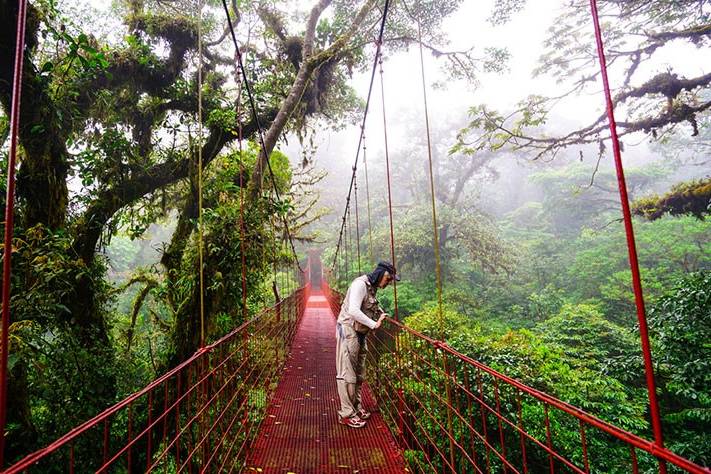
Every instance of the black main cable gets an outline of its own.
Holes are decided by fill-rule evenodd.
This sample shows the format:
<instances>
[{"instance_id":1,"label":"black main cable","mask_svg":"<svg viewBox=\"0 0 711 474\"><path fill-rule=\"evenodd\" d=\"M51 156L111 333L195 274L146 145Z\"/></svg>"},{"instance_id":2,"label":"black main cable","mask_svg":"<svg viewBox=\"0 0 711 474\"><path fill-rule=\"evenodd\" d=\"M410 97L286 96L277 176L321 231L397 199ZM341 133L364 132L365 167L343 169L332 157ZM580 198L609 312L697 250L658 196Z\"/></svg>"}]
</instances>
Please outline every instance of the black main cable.
<instances>
[{"instance_id":1,"label":"black main cable","mask_svg":"<svg viewBox=\"0 0 711 474\"><path fill-rule=\"evenodd\" d=\"M221 0L225 11L231 35L236 51L238 62L244 81L253 118L257 127L260 144L262 151L265 155L267 166L272 184L277 200L282 201L279 193L274 175L267 152L263 136L263 131L258 117L254 100L251 88L242 59L240 48L239 48L226 0ZM295 248L290 230L285 215L282 218L294 257L299 270L303 273Z\"/></svg>"},{"instance_id":2,"label":"black main cable","mask_svg":"<svg viewBox=\"0 0 711 474\"><path fill-rule=\"evenodd\" d=\"M339 238L331 267L332 271L335 267L337 258L342 241L345 226L346 214L350 204L350 200L357 170L357 166L364 134L366 120L369 108L373 85L379 59L382 53L381 49L386 19L389 9L390 0L385 0L385 3L378 38L376 43L377 47L373 64L369 88L361 128L357 151L350 182L348 194L346 200L346 205L343 214L341 228L339 234Z\"/></svg>"}]
</instances>

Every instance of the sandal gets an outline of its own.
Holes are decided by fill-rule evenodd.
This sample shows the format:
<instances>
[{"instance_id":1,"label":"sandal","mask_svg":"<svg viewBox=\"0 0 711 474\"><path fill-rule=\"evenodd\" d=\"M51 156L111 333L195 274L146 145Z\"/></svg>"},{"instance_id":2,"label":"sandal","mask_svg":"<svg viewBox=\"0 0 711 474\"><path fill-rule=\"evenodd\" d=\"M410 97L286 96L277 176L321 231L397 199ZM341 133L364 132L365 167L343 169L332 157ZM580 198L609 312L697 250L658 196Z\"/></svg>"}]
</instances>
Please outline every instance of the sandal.
<instances>
[{"instance_id":1,"label":"sandal","mask_svg":"<svg viewBox=\"0 0 711 474\"><path fill-rule=\"evenodd\" d=\"M364 427L366 423L356 415L356 416L351 417L347 418L339 418L339 423L352 428L360 428Z\"/></svg>"}]
</instances>

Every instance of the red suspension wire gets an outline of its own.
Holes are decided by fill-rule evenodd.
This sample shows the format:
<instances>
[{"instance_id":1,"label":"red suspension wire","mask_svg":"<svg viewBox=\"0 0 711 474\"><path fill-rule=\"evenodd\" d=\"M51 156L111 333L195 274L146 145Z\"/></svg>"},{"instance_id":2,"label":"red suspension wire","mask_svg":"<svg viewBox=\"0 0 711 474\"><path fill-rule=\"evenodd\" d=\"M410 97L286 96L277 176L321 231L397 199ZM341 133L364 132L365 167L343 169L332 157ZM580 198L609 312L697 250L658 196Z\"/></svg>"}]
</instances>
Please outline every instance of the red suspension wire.
<instances>
[{"instance_id":1,"label":"red suspension wire","mask_svg":"<svg viewBox=\"0 0 711 474\"><path fill-rule=\"evenodd\" d=\"M357 265L353 262L354 258L353 241L353 234L352 211L350 205L348 211L348 245L350 256L350 269L352 273L356 266Z\"/></svg>"},{"instance_id":2,"label":"red suspension wire","mask_svg":"<svg viewBox=\"0 0 711 474\"><path fill-rule=\"evenodd\" d=\"M595 32L596 43L605 95L607 111L620 196L630 264L642 348L654 438L656 446L663 448L663 434L659 406L657 399L653 363L649 338L647 320L634 234L619 141L614 113L614 107L609 82L604 47L600 25L596 0L590 0L590 4ZM666 464L660 458L660 472L666 473Z\"/></svg>"},{"instance_id":3,"label":"red suspension wire","mask_svg":"<svg viewBox=\"0 0 711 474\"><path fill-rule=\"evenodd\" d=\"M358 159L360 154L361 145L364 140L364 135L365 125L369 108L377 65L381 59L381 52L383 33L384 35L385 24L389 10L390 0L385 0L378 37L376 41L376 50L372 68L367 98L361 125L361 132L359 136L359 140L354 165L354 171L351 176L351 180L346 200L346 207L344 210L341 228L339 234L339 238L337 243L333 261L331 266L332 270L336 265L336 261L341 243L343 239L343 234L345 226L345 218L351 195L355 178L355 170L357 170Z\"/></svg>"},{"instance_id":4,"label":"red suspension wire","mask_svg":"<svg viewBox=\"0 0 711 474\"><path fill-rule=\"evenodd\" d=\"M257 133L262 151L266 154L266 148L262 126L258 116L255 102L245 68L243 63L239 46L229 10L226 0L222 0L223 9L224 9L234 47L239 68L244 81L244 85L250 106L251 112L257 127ZM282 217L283 222L293 255L293 257L300 271L303 271L300 265L286 217ZM279 202L281 198L269 157L266 157L267 168L274 194Z\"/></svg>"},{"instance_id":5,"label":"red suspension wire","mask_svg":"<svg viewBox=\"0 0 711 474\"><path fill-rule=\"evenodd\" d=\"M440 253L439 230L436 208L434 174L433 170L432 151L430 128L427 97L421 29L421 23L418 16L417 24L422 88L426 131L430 189L433 235L433 243L435 259L436 280L438 304L438 315L440 328L440 339L445 340L444 327L444 322L442 292L441 257Z\"/></svg>"},{"instance_id":6,"label":"red suspension wire","mask_svg":"<svg viewBox=\"0 0 711 474\"><path fill-rule=\"evenodd\" d=\"M359 216L358 201L358 197L357 174L354 183L354 187L355 209L355 225L356 237L357 269L359 275L361 272L361 264L360 241Z\"/></svg>"},{"instance_id":7,"label":"red suspension wire","mask_svg":"<svg viewBox=\"0 0 711 474\"><path fill-rule=\"evenodd\" d=\"M239 182L240 192L239 196L240 202L240 248L241 260L242 318L242 322L246 321L248 316L247 301L247 291L246 248L245 244L246 236L244 213L245 198L244 187L244 180L243 175L245 171L243 160L243 131L241 113L241 103L242 89L240 75L237 76L239 89L237 100L238 141L239 153Z\"/></svg>"},{"instance_id":8,"label":"red suspension wire","mask_svg":"<svg viewBox=\"0 0 711 474\"><path fill-rule=\"evenodd\" d=\"M12 241L14 224L15 166L16 168L18 134L20 118L20 109L24 53L27 0L18 0L18 9L16 35L15 58L13 74L12 99L10 118L10 147L7 171L4 240L2 306L2 332L0 346L1 353L0 358L0 470L4 464L5 428L7 417L7 392L10 310Z\"/></svg>"},{"instance_id":9,"label":"red suspension wire","mask_svg":"<svg viewBox=\"0 0 711 474\"><path fill-rule=\"evenodd\" d=\"M394 245L394 233L392 207L392 198L391 183L390 166L388 144L386 113L385 104L384 83L382 61L382 56L379 62L379 67L381 91L383 122L384 141L386 164L386 175L387 185L388 205L389 221L390 239L391 261L393 266L397 266ZM397 284L393 278L394 312L395 321L399 319L397 292Z\"/></svg>"},{"instance_id":10,"label":"red suspension wire","mask_svg":"<svg viewBox=\"0 0 711 474\"><path fill-rule=\"evenodd\" d=\"M370 195L369 190L369 186L368 171L366 157L366 140L364 129L363 131L363 163L365 179L366 191L367 210L368 230L368 244L370 263L374 264L373 249L372 236L371 215Z\"/></svg>"},{"instance_id":11,"label":"red suspension wire","mask_svg":"<svg viewBox=\"0 0 711 474\"><path fill-rule=\"evenodd\" d=\"M203 109L202 105L203 101L202 95L203 79L203 55L202 32L202 13L204 5L204 0L199 0L198 5L198 65L197 69L198 121L198 224L198 250L199 272L199 283L200 293L199 298L200 330L200 348L205 347L205 340L206 330L205 323L204 300L205 289L204 284L204 234L203 211L203 158L202 154L203 142Z\"/></svg>"}]
</instances>

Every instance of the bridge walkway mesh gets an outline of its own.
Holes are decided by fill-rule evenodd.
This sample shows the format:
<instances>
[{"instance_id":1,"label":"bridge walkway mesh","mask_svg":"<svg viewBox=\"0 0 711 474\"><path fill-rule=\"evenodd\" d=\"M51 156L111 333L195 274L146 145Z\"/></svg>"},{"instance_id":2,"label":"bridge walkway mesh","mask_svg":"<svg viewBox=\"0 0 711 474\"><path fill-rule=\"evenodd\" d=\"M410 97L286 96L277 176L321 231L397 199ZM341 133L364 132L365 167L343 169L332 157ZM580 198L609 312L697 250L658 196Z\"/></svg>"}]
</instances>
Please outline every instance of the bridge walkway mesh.
<instances>
[{"instance_id":1,"label":"bridge walkway mesh","mask_svg":"<svg viewBox=\"0 0 711 474\"><path fill-rule=\"evenodd\" d=\"M374 399L368 387L364 387L364 401L366 408L374 412L365 428L354 429L339 424L337 415L338 401L335 377L335 318L324 296L317 293L311 295L294 341L291 353L274 396L270 402L267 415L246 462L245 472L284 473L400 473L407 472L401 451L381 416L376 410Z\"/></svg>"}]
</instances>

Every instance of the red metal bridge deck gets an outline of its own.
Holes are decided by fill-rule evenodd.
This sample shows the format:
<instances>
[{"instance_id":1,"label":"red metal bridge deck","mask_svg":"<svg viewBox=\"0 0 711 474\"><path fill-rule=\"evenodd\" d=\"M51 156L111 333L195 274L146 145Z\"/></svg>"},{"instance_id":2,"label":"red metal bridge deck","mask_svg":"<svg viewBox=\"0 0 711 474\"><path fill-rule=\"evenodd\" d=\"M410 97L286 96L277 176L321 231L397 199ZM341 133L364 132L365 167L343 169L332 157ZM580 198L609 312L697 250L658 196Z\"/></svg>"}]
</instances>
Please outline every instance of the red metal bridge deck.
<instances>
[{"instance_id":1,"label":"red metal bridge deck","mask_svg":"<svg viewBox=\"0 0 711 474\"><path fill-rule=\"evenodd\" d=\"M333 473L360 472L399 473L408 472L399 448L380 414L376 411L363 429L348 428L338 423L337 414L338 400L335 377L335 319L326 299L320 294L313 294L308 301L305 312L297 331L291 353L265 419L246 462L245 472L284 473ZM364 401L369 410L376 408L370 389L364 386Z\"/></svg>"}]
</instances>

